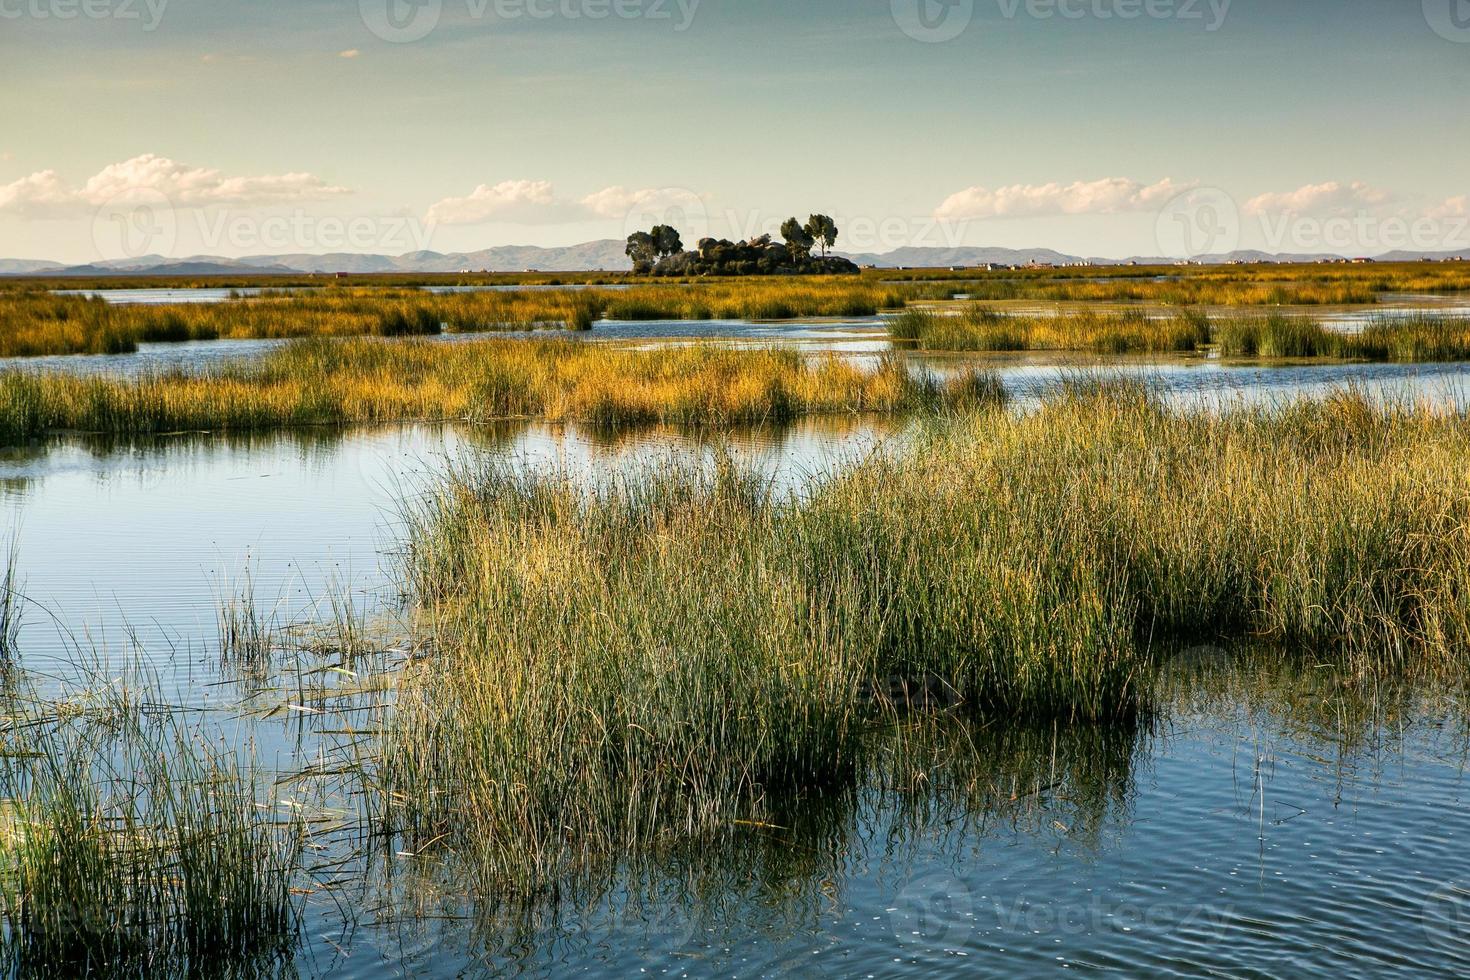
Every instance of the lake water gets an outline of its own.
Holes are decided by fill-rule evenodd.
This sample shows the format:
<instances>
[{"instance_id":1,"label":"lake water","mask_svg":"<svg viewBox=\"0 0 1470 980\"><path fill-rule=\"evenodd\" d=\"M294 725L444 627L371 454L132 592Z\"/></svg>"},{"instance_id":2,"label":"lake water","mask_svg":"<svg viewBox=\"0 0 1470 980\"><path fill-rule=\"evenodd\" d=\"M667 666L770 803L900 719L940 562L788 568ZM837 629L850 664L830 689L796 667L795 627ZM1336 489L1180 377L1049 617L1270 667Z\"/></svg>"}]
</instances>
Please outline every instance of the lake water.
<instances>
[{"instance_id":1,"label":"lake water","mask_svg":"<svg viewBox=\"0 0 1470 980\"><path fill-rule=\"evenodd\" d=\"M1204 649L1184 657L1183 676L1161 678L1163 711L1145 727L1028 730L1002 725L964 730L969 748L902 793L882 791L876 776L840 799L812 800L798 827L755 829L642 867L609 869L600 890L511 920L470 892L456 863L386 854L339 876L337 893L311 895L297 968L304 975L355 978L395 975L923 977L1036 974L1072 970L1151 975L1416 977L1470 972L1470 820L1466 705L1444 690L1363 689L1326 666ZM613 434L545 424L407 426L133 440L63 437L0 454L0 532L16 539L26 604L20 651L44 691L63 693L88 655L108 678L135 661L157 675L165 701L251 746L264 769L285 772L333 746L352 698L328 711L300 695L288 677L248 680L221 663L215 611L251 577L255 598L283 626L324 618L330 597L344 594L392 640L399 503L422 491L451 459L492 452L531 466L563 465L591 480L626 466L732 451L789 488L904 436L890 423L846 418L716 434L660 428ZM1381 395L1467 403L1464 368L1454 365L1240 365L1205 359L1155 361L1013 355L989 359L1022 404L1079 372L1148 378L1176 402L1202 404L1318 395L1350 383ZM839 349L863 358L883 345L873 322L789 325L599 325L621 343L681 342L707 328L764 344L798 331L812 350ZM179 351L183 368L268 349L269 341L228 345L164 345L115 359L64 359L87 370L151 371ZM944 372L975 362L957 357L919 357L914 369ZM404 657L389 645L387 669Z\"/></svg>"},{"instance_id":2,"label":"lake water","mask_svg":"<svg viewBox=\"0 0 1470 980\"><path fill-rule=\"evenodd\" d=\"M455 333L419 338L432 342L452 343L492 339L558 339L582 342L611 342L633 344L714 342L750 346L795 345L808 350L860 354L889 349L886 331L881 317L835 320L753 322L737 320L679 321L598 321L590 331L541 330L531 332ZM136 351L121 354L44 356L0 358L0 370L36 370L98 375L133 376L171 370L205 371L230 362L257 358L291 341L283 339L243 339L139 344Z\"/></svg>"},{"instance_id":3,"label":"lake water","mask_svg":"<svg viewBox=\"0 0 1470 980\"><path fill-rule=\"evenodd\" d=\"M224 287L64 289L52 290L55 295L100 298L113 305L217 304L239 298L259 296L264 293L301 292L317 291L325 287L282 286L278 287ZM626 284L594 284L573 283L552 285L541 284L501 285L433 286L416 287L433 294L448 294L490 291L575 291L589 289L621 290L631 288Z\"/></svg>"},{"instance_id":4,"label":"lake water","mask_svg":"<svg viewBox=\"0 0 1470 980\"><path fill-rule=\"evenodd\" d=\"M52 291L55 295L100 298L111 305L149 305L212 304L226 302L236 298L258 296L266 292L303 292L312 291L320 287L244 287L224 288L202 287L172 288L114 288L90 290L82 289Z\"/></svg>"}]
</instances>

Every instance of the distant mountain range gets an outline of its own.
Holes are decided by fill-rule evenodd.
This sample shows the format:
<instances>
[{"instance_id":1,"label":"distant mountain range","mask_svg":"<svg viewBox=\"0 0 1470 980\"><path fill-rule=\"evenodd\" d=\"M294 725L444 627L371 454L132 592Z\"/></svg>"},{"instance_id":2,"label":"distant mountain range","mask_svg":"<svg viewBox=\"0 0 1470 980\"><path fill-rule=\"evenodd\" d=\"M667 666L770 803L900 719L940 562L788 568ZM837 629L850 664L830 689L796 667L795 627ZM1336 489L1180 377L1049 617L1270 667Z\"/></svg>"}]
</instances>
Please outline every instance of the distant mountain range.
<instances>
[{"instance_id":1,"label":"distant mountain range","mask_svg":"<svg viewBox=\"0 0 1470 980\"><path fill-rule=\"evenodd\" d=\"M564 247L505 246L463 253L412 252L397 256L349 253L264 255L229 258L217 256L168 257L157 255L71 266L42 260L0 259L0 275L106 276L111 275L204 276L213 275L328 273L405 273L506 272L627 271L631 266L624 252L624 241L602 240ZM1016 249L990 247L907 247L884 253L839 253L857 263L881 268L1043 264L1062 265L1090 262L1097 265L1144 264L1172 265L1177 259L1154 256L1137 256L1121 259L1076 256L1042 248ZM1292 254L1238 251L1197 259L1206 265L1233 262L1317 262L1347 257L1330 253ZM1470 249L1454 252L1423 253L1399 251L1375 257L1380 261L1470 259Z\"/></svg>"}]
</instances>

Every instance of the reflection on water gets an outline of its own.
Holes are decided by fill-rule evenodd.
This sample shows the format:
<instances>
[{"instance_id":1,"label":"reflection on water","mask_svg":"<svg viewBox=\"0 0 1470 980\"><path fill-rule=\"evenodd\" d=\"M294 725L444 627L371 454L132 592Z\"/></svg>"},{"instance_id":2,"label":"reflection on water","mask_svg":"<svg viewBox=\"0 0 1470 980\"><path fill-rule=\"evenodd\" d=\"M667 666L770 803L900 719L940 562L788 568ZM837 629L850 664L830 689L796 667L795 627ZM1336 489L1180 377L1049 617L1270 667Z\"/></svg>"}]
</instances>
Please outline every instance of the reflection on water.
<instances>
[{"instance_id":1,"label":"reflection on water","mask_svg":"<svg viewBox=\"0 0 1470 980\"><path fill-rule=\"evenodd\" d=\"M1154 727L1025 726L919 722L898 738L853 790L800 801L774 827L736 827L717 837L674 847L645 864L611 868L530 909L473 887L473 860L453 854L426 860L384 859L365 887L387 905L383 926L360 933L333 969L342 976L365 976L385 960L408 975L899 976L1035 975L1064 968L1116 971L1126 975L1365 976L1452 975L1470 969L1470 861L1460 844L1470 827L1464 768L1469 748L1462 705L1436 692L1365 689L1320 665L1227 656L1165 697Z\"/></svg>"},{"instance_id":2,"label":"reflection on water","mask_svg":"<svg viewBox=\"0 0 1470 980\"><path fill-rule=\"evenodd\" d=\"M910 719L900 733L877 729L872 764L838 792L781 801L775 826L733 827L711 838L677 842L640 864L592 868L553 900L526 906L477 883L472 855L400 854L386 841L359 855L349 832L322 830L322 868L306 902L300 973L333 977L494 975L897 976L1030 975L1065 967L1154 974L1409 976L1464 974L1470 967L1470 819L1464 766L1470 755L1463 700L1445 690L1370 688L1318 662L1207 649L1193 651L1160 680L1160 712L1146 724L1104 728ZM842 418L776 429L603 431L524 423L299 430L262 435L118 440L63 438L0 456L0 507L5 529L20 536L20 575L30 598L21 645L27 668L60 677L74 658L64 633L96 646L108 678L133 654L163 676L171 704L201 709L199 722L253 748L267 771L289 773L352 742L366 715L353 713L383 694L367 666L333 655L306 659L313 671L244 677L219 667L214 615L226 579L250 564L258 596L290 619L311 617L334 583L347 582L364 604L391 610L396 500L421 491L446 460L470 449L508 455L526 465L562 465L593 479L620 466L730 451L789 487L902 434L876 421ZM1231 390L1221 379L1248 379L1247 394L1304 389L1298 369L1232 368L1200 361L1162 374L1175 396ZM1367 385L1454 385L1458 370L1384 368L1349 376ZM1014 361L1006 381L1021 396L1083 366ZM384 666L395 670L405 655L387 651Z\"/></svg>"},{"instance_id":3,"label":"reflection on water","mask_svg":"<svg viewBox=\"0 0 1470 980\"><path fill-rule=\"evenodd\" d=\"M544 330L446 334L417 338L421 342L456 343L490 339L513 340L533 339L620 343L637 347L700 342L763 347L791 344L816 352L861 354L887 350L890 346L880 318L865 318L856 320L755 322L736 320L683 321L599 321L591 331ZM167 371L204 372L230 363L254 360L292 341L284 338L140 343L134 352L98 355L77 354L0 358L0 370L48 371L86 375L133 377Z\"/></svg>"},{"instance_id":4,"label":"reflection on water","mask_svg":"<svg viewBox=\"0 0 1470 980\"><path fill-rule=\"evenodd\" d=\"M508 292L583 291L594 289L600 291L624 291L632 288L632 284L620 283L554 283L552 284L488 284L425 286L417 287L424 291L439 295L484 292Z\"/></svg>"},{"instance_id":5,"label":"reflection on water","mask_svg":"<svg viewBox=\"0 0 1470 980\"><path fill-rule=\"evenodd\" d=\"M726 448L788 488L876 444L890 430L881 420L819 419L780 429L601 431L570 426L518 423L483 426L404 426L345 431L324 428L214 437L190 435L133 440L70 437L0 454L0 529L17 535L26 596L48 612L27 615L21 640L29 656L62 656L73 639L115 648L134 634L153 660L174 668L215 662L214 636L216 604L250 568L256 596L289 622L311 612L332 590L345 587L376 604L392 590L382 556L393 549L397 504L420 489L447 459L469 449L500 452L529 465L561 465L580 472L675 457L705 457Z\"/></svg>"},{"instance_id":6,"label":"reflection on water","mask_svg":"<svg viewBox=\"0 0 1470 980\"><path fill-rule=\"evenodd\" d=\"M55 295L100 298L112 305L149 305L212 304L225 302L237 298L258 296L264 293L297 292L315 291L321 287L236 287L232 288L189 287L176 289L162 288L65 289L52 291Z\"/></svg>"}]
</instances>

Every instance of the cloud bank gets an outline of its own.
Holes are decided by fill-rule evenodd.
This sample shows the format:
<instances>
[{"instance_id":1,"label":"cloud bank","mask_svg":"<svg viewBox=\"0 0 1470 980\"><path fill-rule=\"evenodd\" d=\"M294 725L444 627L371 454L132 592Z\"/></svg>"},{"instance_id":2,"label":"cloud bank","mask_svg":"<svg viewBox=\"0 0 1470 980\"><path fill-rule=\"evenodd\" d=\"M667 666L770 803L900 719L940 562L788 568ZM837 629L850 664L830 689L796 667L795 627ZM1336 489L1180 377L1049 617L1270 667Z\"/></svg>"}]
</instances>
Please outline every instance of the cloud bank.
<instances>
[{"instance_id":1,"label":"cloud bank","mask_svg":"<svg viewBox=\"0 0 1470 980\"><path fill-rule=\"evenodd\" d=\"M444 198L430 207L426 218L432 223L442 225L463 225L499 222L522 224L549 224L601 220L623 220L644 211L659 213L665 210L671 197L686 197L697 201L696 196L688 192L671 193L671 189L630 189L620 186L608 187L577 199L560 197L550 181L522 179L502 181L494 185L480 184L467 196Z\"/></svg>"},{"instance_id":2,"label":"cloud bank","mask_svg":"<svg viewBox=\"0 0 1470 980\"><path fill-rule=\"evenodd\" d=\"M1151 185L1127 178L1115 177L1067 184L1051 183L1037 185L1017 184L992 190L976 185L951 195L936 209L935 217L941 220L1040 217L1065 215L1110 214L1156 210L1173 197L1194 187L1195 183L1182 183L1166 178Z\"/></svg>"},{"instance_id":3,"label":"cloud bank","mask_svg":"<svg viewBox=\"0 0 1470 980\"><path fill-rule=\"evenodd\" d=\"M107 205L145 201L156 202L161 195L173 207L204 207L214 205L259 206L320 199L351 193L348 189L331 185L312 174L301 172L259 176L228 176L216 169L188 166L159 155L147 154L105 167L79 187L66 183L55 170L40 171L0 187L0 212L33 218L62 217L82 213Z\"/></svg>"}]
</instances>

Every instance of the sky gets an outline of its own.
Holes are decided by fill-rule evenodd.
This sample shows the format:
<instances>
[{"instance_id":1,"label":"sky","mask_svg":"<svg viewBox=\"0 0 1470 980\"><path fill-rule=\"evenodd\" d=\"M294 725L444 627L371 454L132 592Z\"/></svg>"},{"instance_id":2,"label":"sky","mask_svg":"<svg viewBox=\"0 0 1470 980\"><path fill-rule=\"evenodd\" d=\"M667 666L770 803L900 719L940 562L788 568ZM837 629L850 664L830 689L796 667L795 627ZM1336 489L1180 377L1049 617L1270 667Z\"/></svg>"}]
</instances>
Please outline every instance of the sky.
<instances>
[{"instance_id":1,"label":"sky","mask_svg":"<svg viewBox=\"0 0 1470 980\"><path fill-rule=\"evenodd\" d=\"M772 232L786 216L823 212L837 218L846 252L883 252L907 245L1047 247L1085 256L1192 255L1235 248L1368 254L1470 248L1470 0L0 0L0 257L84 262L151 251L174 256L279 253L463 251L502 245L563 245L624 235L663 219L679 225L686 241Z\"/></svg>"}]
</instances>

